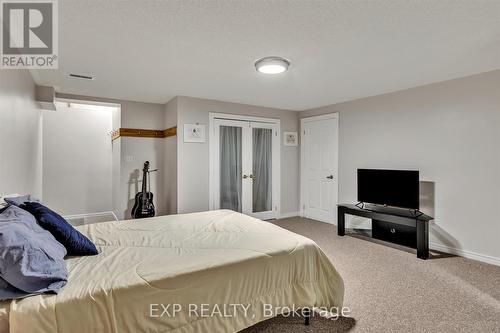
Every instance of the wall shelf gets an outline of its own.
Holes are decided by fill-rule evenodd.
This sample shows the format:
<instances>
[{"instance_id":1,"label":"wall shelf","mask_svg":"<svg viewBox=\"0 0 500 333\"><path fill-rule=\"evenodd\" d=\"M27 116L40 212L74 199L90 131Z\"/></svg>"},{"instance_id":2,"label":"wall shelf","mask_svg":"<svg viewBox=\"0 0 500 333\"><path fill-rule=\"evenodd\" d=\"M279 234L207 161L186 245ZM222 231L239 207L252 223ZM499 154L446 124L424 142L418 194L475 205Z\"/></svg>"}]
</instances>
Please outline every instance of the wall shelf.
<instances>
[{"instance_id":1,"label":"wall shelf","mask_svg":"<svg viewBox=\"0 0 500 333\"><path fill-rule=\"evenodd\" d=\"M117 129L112 132L112 140L118 139L120 137L131 137L154 138L164 138L172 136L176 136L177 132L177 127L173 127L163 130L138 129L128 128L121 128Z\"/></svg>"}]
</instances>

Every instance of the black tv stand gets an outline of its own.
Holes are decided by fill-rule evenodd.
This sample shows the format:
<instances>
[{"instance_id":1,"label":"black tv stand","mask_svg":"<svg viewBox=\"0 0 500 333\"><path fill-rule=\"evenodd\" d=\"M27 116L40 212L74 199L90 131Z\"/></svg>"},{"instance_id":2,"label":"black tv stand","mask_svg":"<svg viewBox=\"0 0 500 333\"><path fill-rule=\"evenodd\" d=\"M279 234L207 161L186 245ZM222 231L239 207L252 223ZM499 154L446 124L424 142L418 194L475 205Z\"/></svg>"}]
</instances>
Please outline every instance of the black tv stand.
<instances>
[{"instance_id":1,"label":"black tv stand","mask_svg":"<svg viewBox=\"0 0 500 333\"><path fill-rule=\"evenodd\" d=\"M338 236L345 236L345 214L353 215L372 219L372 226L377 232L372 235L372 237L399 244L416 248L417 252L417 257L421 259L429 259L429 223L433 218L417 210L396 210L386 209L382 211L378 211L373 209L367 209L363 203L356 204L338 204ZM398 238L399 234L403 236Z\"/></svg>"},{"instance_id":2,"label":"black tv stand","mask_svg":"<svg viewBox=\"0 0 500 333\"><path fill-rule=\"evenodd\" d=\"M390 212L392 214L399 215L403 214L400 212L409 212L410 216L417 217L423 214L425 214L424 213L417 209L408 209L408 210L401 208L393 207L384 205L382 206L378 205L378 207L381 207L387 209L391 209L394 211ZM365 203L360 201L355 206L361 209L370 210L375 211L375 209L370 209ZM384 211L380 211L378 212L382 212ZM405 216L404 213L403 216Z\"/></svg>"}]
</instances>

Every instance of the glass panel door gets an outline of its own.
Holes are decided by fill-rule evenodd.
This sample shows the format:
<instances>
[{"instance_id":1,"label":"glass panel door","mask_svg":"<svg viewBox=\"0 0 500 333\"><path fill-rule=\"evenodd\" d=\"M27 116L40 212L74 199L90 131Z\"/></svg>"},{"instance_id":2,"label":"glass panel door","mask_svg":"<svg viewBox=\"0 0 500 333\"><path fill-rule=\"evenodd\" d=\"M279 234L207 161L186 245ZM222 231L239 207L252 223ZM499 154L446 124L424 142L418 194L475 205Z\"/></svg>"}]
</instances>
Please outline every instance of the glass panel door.
<instances>
[{"instance_id":1,"label":"glass panel door","mask_svg":"<svg viewBox=\"0 0 500 333\"><path fill-rule=\"evenodd\" d=\"M253 182L252 187L252 212L256 213L261 212L272 211L272 150L273 130L270 128L252 128L252 178Z\"/></svg>"},{"instance_id":2,"label":"glass panel door","mask_svg":"<svg viewBox=\"0 0 500 333\"><path fill-rule=\"evenodd\" d=\"M219 135L219 176L220 182L219 186L220 200L219 205L220 209L227 209L242 212L242 128L233 126L220 126Z\"/></svg>"},{"instance_id":3,"label":"glass panel door","mask_svg":"<svg viewBox=\"0 0 500 333\"><path fill-rule=\"evenodd\" d=\"M273 123L242 121L227 119L216 119L213 123L213 136L211 140L210 184L211 192L211 209L229 209L263 219L277 218L279 213L280 158L279 124Z\"/></svg>"}]
</instances>

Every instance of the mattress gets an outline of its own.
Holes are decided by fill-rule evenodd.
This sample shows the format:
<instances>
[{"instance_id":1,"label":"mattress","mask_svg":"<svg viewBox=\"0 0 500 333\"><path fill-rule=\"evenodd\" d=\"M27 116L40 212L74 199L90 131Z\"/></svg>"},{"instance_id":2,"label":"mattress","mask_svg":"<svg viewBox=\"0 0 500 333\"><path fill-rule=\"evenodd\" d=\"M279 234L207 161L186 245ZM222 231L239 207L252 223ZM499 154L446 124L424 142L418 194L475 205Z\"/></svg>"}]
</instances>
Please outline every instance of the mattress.
<instances>
[{"instance_id":1,"label":"mattress","mask_svg":"<svg viewBox=\"0 0 500 333\"><path fill-rule=\"evenodd\" d=\"M100 223L76 227L97 245L100 252L98 256L67 258L69 277L67 285L56 295L41 295L10 302L10 333L100 332L235 332L290 309L314 306L336 309L342 306L344 290L343 281L328 258L313 241L267 222L227 210L165 216L137 220Z\"/></svg>"},{"instance_id":2,"label":"mattress","mask_svg":"<svg viewBox=\"0 0 500 333\"><path fill-rule=\"evenodd\" d=\"M0 302L0 333L9 332L9 314L10 302L6 301L2 301L4 302Z\"/></svg>"}]
</instances>

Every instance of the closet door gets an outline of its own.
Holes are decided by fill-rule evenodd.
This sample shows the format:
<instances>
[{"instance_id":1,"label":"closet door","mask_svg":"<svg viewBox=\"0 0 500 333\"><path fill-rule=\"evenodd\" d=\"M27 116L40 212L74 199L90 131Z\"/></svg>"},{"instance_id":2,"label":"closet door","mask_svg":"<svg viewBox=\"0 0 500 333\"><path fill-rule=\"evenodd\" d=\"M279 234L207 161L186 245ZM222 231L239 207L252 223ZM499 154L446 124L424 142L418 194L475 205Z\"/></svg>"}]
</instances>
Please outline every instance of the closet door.
<instances>
[{"instance_id":1,"label":"closet door","mask_svg":"<svg viewBox=\"0 0 500 333\"><path fill-rule=\"evenodd\" d=\"M212 198L211 209L229 209L262 219L270 219L278 217L279 207L279 180L280 176L279 129L278 124L223 119L215 119L213 123L213 142L211 151L213 155L210 174L213 179L211 187Z\"/></svg>"},{"instance_id":2,"label":"closet door","mask_svg":"<svg viewBox=\"0 0 500 333\"><path fill-rule=\"evenodd\" d=\"M214 162L215 172L217 172L217 182L214 195L216 209L229 209L239 212L243 212L248 209L244 203L243 176L243 172L244 164L248 164L247 157L249 149L248 144L244 138L248 136L248 123L228 120L217 120L215 123L215 137L218 149L215 150Z\"/></svg>"},{"instance_id":3,"label":"closet door","mask_svg":"<svg viewBox=\"0 0 500 333\"><path fill-rule=\"evenodd\" d=\"M278 197L277 179L279 178L279 148L279 141L277 125L275 124L253 122L250 124L251 130L249 141L251 141L251 173L249 176L251 183L251 196L248 192L249 201L251 201L251 207L247 208L251 215L262 219L268 219L277 217Z\"/></svg>"}]
</instances>

